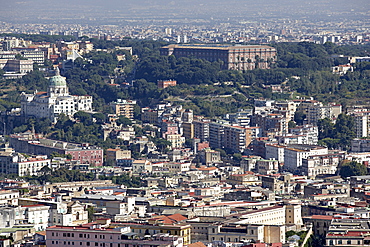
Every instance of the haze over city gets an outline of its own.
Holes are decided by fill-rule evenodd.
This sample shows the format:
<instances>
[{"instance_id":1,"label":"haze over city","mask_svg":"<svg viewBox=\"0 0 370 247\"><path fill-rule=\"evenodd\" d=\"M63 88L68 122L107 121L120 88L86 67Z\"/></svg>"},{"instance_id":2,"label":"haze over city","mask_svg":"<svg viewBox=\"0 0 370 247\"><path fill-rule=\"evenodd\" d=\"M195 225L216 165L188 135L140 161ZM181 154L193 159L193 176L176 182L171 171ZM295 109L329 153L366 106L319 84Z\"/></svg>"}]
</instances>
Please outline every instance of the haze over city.
<instances>
[{"instance_id":1,"label":"haze over city","mask_svg":"<svg viewBox=\"0 0 370 247\"><path fill-rule=\"evenodd\" d=\"M276 0L278 1L264 0L257 1L247 0L239 1L235 0L225 1L217 0L213 1L209 0L204 0L200 1L194 0L181 1L177 0L144 0L130 1L110 0L106 1L96 0L92 1L88 0L75 1L71 0L59 1L54 0L50 1L46 0L28 0L23 1L3 1L0 11L0 21L23 23L73 23L77 24L90 23L103 25L104 24L113 24L137 21L137 22L158 21L170 23L172 20L185 19L183 22L203 19L203 21L240 19L251 20L257 20L261 18L281 18L308 19L309 21L359 19L369 18L369 1L365 0L355 0L351 1L339 0L328 0L324 1L320 0L303 1L297 0Z\"/></svg>"}]
</instances>

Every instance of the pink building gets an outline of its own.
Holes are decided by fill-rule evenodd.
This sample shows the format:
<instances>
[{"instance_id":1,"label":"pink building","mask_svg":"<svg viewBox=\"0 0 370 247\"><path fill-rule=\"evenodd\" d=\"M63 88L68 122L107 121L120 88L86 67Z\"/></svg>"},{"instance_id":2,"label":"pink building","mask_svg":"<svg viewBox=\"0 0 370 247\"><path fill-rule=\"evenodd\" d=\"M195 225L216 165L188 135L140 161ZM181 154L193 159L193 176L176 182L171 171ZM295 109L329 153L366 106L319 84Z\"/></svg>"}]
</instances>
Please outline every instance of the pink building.
<instances>
[{"instance_id":1,"label":"pink building","mask_svg":"<svg viewBox=\"0 0 370 247\"><path fill-rule=\"evenodd\" d=\"M174 236L167 234L157 234L144 238L140 238L136 237L136 233L131 232L130 227L123 227L111 229L108 229L96 224L86 224L74 227L60 226L51 226L46 229L46 246L51 247L64 247L68 246L91 247L99 246L100 247L158 247L158 246L165 247L183 247L183 237Z\"/></svg>"}]
</instances>

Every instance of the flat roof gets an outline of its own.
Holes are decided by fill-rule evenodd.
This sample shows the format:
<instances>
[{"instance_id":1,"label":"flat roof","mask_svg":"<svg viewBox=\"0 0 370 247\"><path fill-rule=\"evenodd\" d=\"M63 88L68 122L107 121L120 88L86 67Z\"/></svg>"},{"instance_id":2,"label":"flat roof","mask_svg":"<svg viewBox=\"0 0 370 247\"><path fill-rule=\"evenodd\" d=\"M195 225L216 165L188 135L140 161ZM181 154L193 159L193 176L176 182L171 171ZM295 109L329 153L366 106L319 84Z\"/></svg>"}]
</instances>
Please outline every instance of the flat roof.
<instances>
[{"instance_id":1,"label":"flat roof","mask_svg":"<svg viewBox=\"0 0 370 247\"><path fill-rule=\"evenodd\" d=\"M170 45L162 47L163 48L181 48L200 49L209 49L224 50L228 50L247 49L262 49L260 48L267 49L271 49L276 50L274 47L265 45L237 45L217 44L173 44L171 45Z\"/></svg>"}]
</instances>

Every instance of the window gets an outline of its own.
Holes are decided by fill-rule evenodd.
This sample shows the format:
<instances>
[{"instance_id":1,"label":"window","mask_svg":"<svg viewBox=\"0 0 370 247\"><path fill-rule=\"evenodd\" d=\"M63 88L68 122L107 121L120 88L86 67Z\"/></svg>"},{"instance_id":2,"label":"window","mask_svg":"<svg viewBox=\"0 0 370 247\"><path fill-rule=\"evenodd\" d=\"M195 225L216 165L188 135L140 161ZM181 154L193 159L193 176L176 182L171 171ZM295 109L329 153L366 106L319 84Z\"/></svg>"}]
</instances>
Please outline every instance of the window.
<instances>
[{"instance_id":1,"label":"window","mask_svg":"<svg viewBox=\"0 0 370 247\"><path fill-rule=\"evenodd\" d=\"M351 244L351 240L347 240L347 244Z\"/></svg>"},{"instance_id":2,"label":"window","mask_svg":"<svg viewBox=\"0 0 370 247\"><path fill-rule=\"evenodd\" d=\"M89 246L90 246L90 242L87 242L86 245Z\"/></svg>"}]
</instances>

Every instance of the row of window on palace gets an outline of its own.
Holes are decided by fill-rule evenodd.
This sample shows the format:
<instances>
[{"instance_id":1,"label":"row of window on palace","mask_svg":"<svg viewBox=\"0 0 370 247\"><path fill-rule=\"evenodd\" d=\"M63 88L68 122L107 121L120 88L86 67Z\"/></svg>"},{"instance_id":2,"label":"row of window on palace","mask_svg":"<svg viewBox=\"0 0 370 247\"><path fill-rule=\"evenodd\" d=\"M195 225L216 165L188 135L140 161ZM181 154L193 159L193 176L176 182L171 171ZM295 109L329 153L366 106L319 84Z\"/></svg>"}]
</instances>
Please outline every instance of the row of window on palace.
<instances>
[{"instance_id":1,"label":"row of window on palace","mask_svg":"<svg viewBox=\"0 0 370 247\"><path fill-rule=\"evenodd\" d=\"M63 237L73 237L76 235L73 233L63 233L63 235L62 233ZM79 236L81 238L90 238L90 234L84 234L80 233ZM95 238L105 239L105 235L99 235L95 234ZM57 236L60 234L52 232L52 236ZM111 238L112 240L112 235Z\"/></svg>"},{"instance_id":2,"label":"row of window on palace","mask_svg":"<svg viewBox=\"0 0 370 247\"><path fill-rule=\"evenodd\" d=\"M130 244L120 244L106 243L90 242L86 242L87 247L88 246L92 246L109 247L129 247L129 245ZM74 246L75 244L75 242L71 241L63 241L64 246L70 245ZM60 241L52 241L50 242L54 245L55 244L62 244L62 241L58 242ZM142 247L142 245L130 245L132 247ZM83 242L76 242L76 245L83 245ZM151 245L147 247L156 247Z\"/></svg>"}]
</instances>

